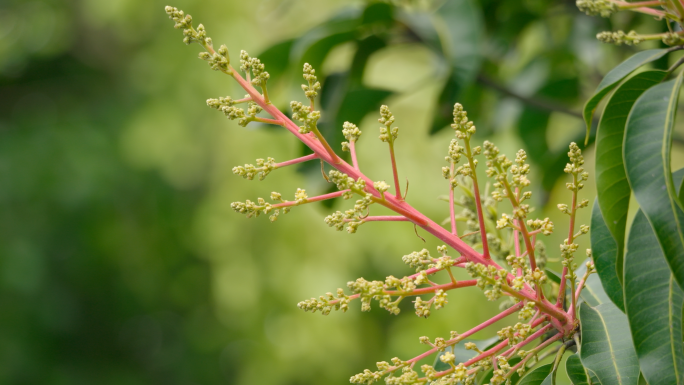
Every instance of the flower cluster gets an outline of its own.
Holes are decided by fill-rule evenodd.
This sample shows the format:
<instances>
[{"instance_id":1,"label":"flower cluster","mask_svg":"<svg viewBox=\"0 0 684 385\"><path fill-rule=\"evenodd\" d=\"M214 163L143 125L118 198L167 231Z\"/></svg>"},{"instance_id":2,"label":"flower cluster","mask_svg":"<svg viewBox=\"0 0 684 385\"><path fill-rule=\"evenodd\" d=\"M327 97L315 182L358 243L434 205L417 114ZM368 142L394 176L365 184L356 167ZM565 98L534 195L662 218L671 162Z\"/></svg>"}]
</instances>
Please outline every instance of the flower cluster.
<instances>
[{"instance_id":1,"label":"flower cluster","mask_svg":"<svg viewBox=\"0 0 684 385\"><path fill-rule=\"evenodd\" d=\"M344 122L342 132L347 141L342 142L342 151L350 151L350 143L355 143L361 135L362 133L355 124L348 122Z\"/></svg>"},{"instance_id":2,"label":"flower cluster","mask_svg":"<svg viewBox=\"0 0 684 385\"><path fill-rule=\"evenodd\" d=\"M618 11L618 7L616 3L609 0L577 0L576 3L577 7L583 12L591 16L600 16L605 18L609 17L614 13Z\"/></svg>"},{"instance_id":3,"label":"flower cluster","mask_svg":"<svg viewBox=\"0 0 684 385\"><path fill-rule=\"evenodd\" d=\"M321 86L316 77L314 68L308 63L305 63L303 70L303 78L309 83L306 85L302 84L302 89L304 92L306 97L313 102L313 99L318 95L318 91L320 91Z\"/></svg>"},{"instance_id":4,"label":"flower cluster","mask_svg":"<svg viewBox=\"0 0 684 385\"><path fill-rule=\"evenodd\" d=\"M636 45L648 40L660 40L665 44L671 46L681 45L684 41L683 31L674 30L669 23L681 24L684 10L680 4L674 5L668 2L660 1L627 2L614 0L577 0L576 4L579 9L588 15L594 16L609 17L616 12L622 10L631 11L648 14L662 20L666 19L668 32L652 34L640 34L633 30L626 33L622 30L614 31L605 31L597 34L597 39L603 42L619 45Z\"/></svg>"},{"instance_id":5,"label":"flower cluster","mask_svg":"<svg viewBox=\"0 0 684 385\"><path fill-rule=\"evenodd\" d=\"M398 136L398 127L391 127L395 120L395 119L388 106L382 104L380 111L381 118L377 121L385 126L380 128L380 135L379 137L381 141L386 142L393 143Z\"/></svg>"},{"instance_id":6,"label":"flower cluster","mask_svg":"<svg viewBox=\"0 0 684 385\"><path fill-rule=\"evenodd\" d=\"M546 248L535 236L552 234L555 225L548 219L526 219L532 210L526 202L531 196L529 174L526 151L520 150L512 162L492 143L485 141L482 147L470 145L476 128L461 104L454 104L453 119L454 138L450 142L442 174L449 182L449 232L406 202L400 190L394 150L399 128L393 127L395 117L387 106L380 107L380 141L388 143L393 174L393 186L383 180L374 181L363 174L356 160L355 143L362 133L356 125L346 121L341 129L346 141L342 143L343 150L350 151L353 165L346 163L334 152L316 126L322 114L315 109L315 100L321 89L314 67L304 64L302 89L309 103L291 101L292 121L285 117L269 101L265 82L270 78L262 62L242 51L240 55L240 68L245 74L246 80L230 66L227 49L223 45L215 52L203 26L193 29L191 17L171 6L166 11L179 28L183 29L186 43L198 43L207 50L199 56L214 68L232 76L249 94L238 100L227 97L207 100L207 104L244 126L253 121L282 125L311 149L313 154L279 163L272 158L258 159L255 164L234 167L234 173L250 180L256 177L262 180L275 169L314 159L333 167L324 178L336 186L338 191L311 197L305 189L298 188L292 200L286 202L278 192L271 193L272 204L261 198L232 203L232 209L249 217L269 214L272 222L295 206L340 197L347 199L358 196L352 208L325 216L325 224L354 234L361 224L374 221L405 221L436 236L445 243L437 248L440 257L434 257L425 249L405 255L401 259L417 273L400 278L390 275L384 281L359 278L347 283L350 294L341 289L298 303L302 310L328 314L334 310L347 311L352 300L359 299L362 311L369 311L373 300L392 314L400 314L400 302L412 296L415 315L427 318L433 309L440 309L456 297L449 291L472 286L479 287L490 302L504 297L501 313L464 333L451 332L451 339L421 337L420 342L430 347L427 352L411 359L377 363L377 371L366 370L352 377L351 383L370 384L384 378L388 385L431 384L474 384L476 376L490 369L492 374L490 384L505 384L514 373L522 373L538 363L534 357L551 343L565 337L570 339L577 330L574 297L571 309L548 302L556 293L547 294L549 280L545 274ZM573 195L572 206L560 205L560 209L571 217L569 236L560 250L564 268L561 288L550 286L564 299L566 280L574 289L575 281L573 256L578 247L573 238L587 233L589 228L581 224L575 234L574 223L576 210L587 206L589 201L576 199L587 178L580 149L573 142L568 153L570 160L565 170L573 179L567 186ZM465 341L464 347L477 353L476 357L461 363L452 348L468 337L516 312L521 322L502 328L497 334L502 341L486 347ZM476 169L480 154L486 159L487 176L494 180L492 192L489 184L480 192ZM603 1L579 1L588 12L603 14L611 5ZM444 366L421 365L422 377L414 368L414 363L434 353L439 354L437 363ZM372 204L383 206L399 215L369 216ZM474 279L457 281L451 270L463 267ZM499 213L496 205L506 198L511 202L513 212ZM530 348L526 346L553 330L544 342ZM456 222L464 222L468 232L459 236ZM495 260L504 261L510 268L501 267ZM273 119L257 116L262 112L270 114ZM456 213L455 206L462 206L462 212ZM246 110L236 106L247 102ZM456 186L462 195L455 198ZM261 87L261 95L253 86ZM394 196L388 192L394 186ZM514 365L513 358L521 360Z\"/></svg>"},{"instance_id":7,"label":"flower cluster","mask_svg":"<svg viewBox=\"0 0 684 385\"><path fill-rule=\"evenodd\" d=\"M239 175L248 180L253 180L258 174L259 180L263 180L269 173L277 168L274 158L268 157L266 160L262 159L256 159L256 167L252 164L246 164L243 166L237 166L232 169L232 172L237 175Z\"/></svg>"}]
</instances>

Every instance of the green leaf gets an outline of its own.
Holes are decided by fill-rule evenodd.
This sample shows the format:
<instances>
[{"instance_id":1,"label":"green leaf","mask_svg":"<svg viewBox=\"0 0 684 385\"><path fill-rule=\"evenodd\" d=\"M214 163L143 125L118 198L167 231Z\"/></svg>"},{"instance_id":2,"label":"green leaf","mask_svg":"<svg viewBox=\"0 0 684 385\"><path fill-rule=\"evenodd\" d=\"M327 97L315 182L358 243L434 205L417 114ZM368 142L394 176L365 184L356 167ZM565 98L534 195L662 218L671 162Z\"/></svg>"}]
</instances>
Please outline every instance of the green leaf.
<instances>
[{"instance_id":1,"label":"green leaf","mask_svg":"<svg viewBox=\"0 0 684 385\"><path fill-rule=\"evenodd\" d=\"M626 173L636 199L654 229L660 245L677 282L680 287L684 287L684 234L682 230L684 222L684 213L679 206L670 168L670 155L672 130L682 79L682 73L675 79L655 86L646 91L636 102L629 116L624 141L624 157Z\"/></svg>"},{"instance_id":2,"label":"green leaf","mask_svg":"<svg viewBox=\"0 0 684 385\"><path fill-rule=\"evenodd\" d=\"M591 245L595 266L603 287L607 295L617 307L624 311L624 303L622 286L618 278L617 270L616 266L618 262L618 247L605 222L597 200L595 200L592 211L591 226Z\"/></svg>"},{"instance_id":3,"label":"green leaf","mask_svg":"<svg viewBox=\"0 0 684 385\"><path fill-rule=\"evenodd\" d=\"M637 385L639 373L639 365L632 341L627 316L611 302L604 303L593 308L587 302L580 304L581 335L582 339L580 359L583 365L595 373L602 385Z\"/></svg>"},{"instance_id":4,"label":"green leaf","mask_svg":"<svg viewBox=\"0 0 684 385\"><path fill-rule=\"evenodd\" d=\"M464 349L465 343L472 342L481 350L486 350L488 346L496 342L500 342L498 336L483 340L466 339L455 345L448 347L436 357L433 365L436 370L441 371L451 368L451 366L442 362L439 358L446 352L452 352L455 356L455 364L457 365L460 363L465 362L475 357L478 353L476 351Z\"/></svg>"},{"instance_id":5,"label":"green leaf","mask_svg":"<svg viewBox=\"0 0 684 385\"><path fill-rule=\"evenodd\" d=\"M578 354L572 354L566 361L566 370L567 374L573 385L589 385L587 374Z\"/></svg>"},{"instance_id":6,"label":"green leaf","mask_svg":"<svg viewBox=\"0 0 684 385\"><path fill-rule=\"evenodd\" d=\"M482 12L479 5L473 0L462 0L458 1L445 1L435 14L443 28L440 34L442 51L450 69L449 76L439 97L437 107L431 129L432 134L449 125L453 118L453 106L465 88L474 81L481 65L481 49L483 45L484 27Z\"/></svg>"},{"instance_id":7,"label":"green leaf","mask_svg":"<svg viewBox=\"0 0 684 385\"><path fill-rule=\"evenodd\" d=\"M611 303L611 301L607 295L597 274L591 274L587 279L584 287L580 294L581 299L583 300L591 306L596 306L605 303ZM586 265L582 264L575 272L577 276L581 279L586 271Z\"/></svg>"},{"instance_id":8,"label":"green leaf","mask_svg":"<svg viewBox=\"0 0 684 385\"><path fill-rule=\"evenodd\" d=\"M586 103L584 107L583 114L587 130L585 145L588 140L591 124L596 107L606 94L619 82L625 77L638 68L645 64L655 60L665 55L670 50L666 49L653 49L639 52L629 58L610 71L602 80L593 95Z\"/></svg>"},{"instance_id":9,"label":"green leaf","mask_svg":"<svg viewBox=\"0 0 684 385\"><path fill-rule=\"evenodd\" d=\"M666 261L654 232L645 215L639 210L631 227L625 259L625 281L630 283L625 288L625 303L632 336L643 375L650 385L682 384L684 380L684 350L682 340L682 311L684 304L684 293L676 283Z\"/></svg>"},{"instance_id":10,"label":"green leaf","mask_svg":"<svg viewBox=\"0 0 684 385\"><path fill-rule=\"evenodd\" d=\"M545 269L545 272L547 276L549 279L557 284L560 284L561 280L560 275L561 274L557 272L549 269Z\"/></svg>"},{"instance_id":11,"label":"green leaf","mask_svg":"<svg viewBox=\"0 0 684 385\"><path fill-rule=\"evenodd\" d=\"M541 384L542 385L556 385L556 377L557 367L556 370L552 370L543 381Z\"/></svg>"},{"instance_id":12,"label":"green leaf","mask_svg":"<svg viewBox=\"0 0 684 385\"><path fill-rule=\"evenodd\" d=\"M627 215L631 191L623 164L622 147L625 129L629 113L637 99L648 89L664 79L666 72L662 71L645 71L634 76L619 86L608 102L599 123L596 138L596 181L599 206L607 227L618 248L612 269L618 268L616 275L621 285L623 276L622 272ZM603 280L603 273L608 274L604 269L602 273L597 260L597 268ZM623 309L621 298L615 305ZM592 224L592 235L595 228ZM593 241L591 247L595 250Z\"/></svg>"},{"instance_id":13,"label":"green leaf","mask_svg":"<svg viewBox=\"0 0 684 385\"><path fill-rule=\"evenodd\" d=\"M541 366L530 372L521 379L518 385L541 385L550 374L553 368L553 363Z\"/></svg>"},{"instance_id":14,"label":"green leaf","mask_svg":"<svg viewBox=\"0 0 684 385\"><path fill-rule=\"evenodd\" d=\"M674 184L679 186L677 190L678 192L678 197L681 205L684 206L684 189L681 187L684 187L684 178L681 178L681 182L680 180L678 184L676 179ZM676 171L674 174L675 175L680 171L684 171L684 169L680 169L677 173Z\"/></svg>"}]
</instances>

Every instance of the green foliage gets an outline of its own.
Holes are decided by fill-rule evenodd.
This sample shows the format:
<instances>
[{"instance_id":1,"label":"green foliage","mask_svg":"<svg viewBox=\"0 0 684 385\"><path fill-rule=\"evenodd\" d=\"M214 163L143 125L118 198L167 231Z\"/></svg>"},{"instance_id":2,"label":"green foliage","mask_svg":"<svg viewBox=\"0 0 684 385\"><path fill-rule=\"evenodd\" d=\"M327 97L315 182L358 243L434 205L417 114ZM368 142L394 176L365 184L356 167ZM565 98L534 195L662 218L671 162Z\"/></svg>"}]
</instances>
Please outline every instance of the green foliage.
<instances>
[{"instance_id":1,"label":"green foliage","mask_svg":"<svg viewBox=\"0 0 684 385\"><path fill-rule=\"evenodd\" d=\"M619 279L618 266L621 266L620 260L617 255L618 251L617 245L610 233L605 223L598 203L595 200L592 212L591 231L591 241L593 246L592 253L596 269L599 275L602 286L607 295L617 307L624 311L624 303L622 285Z\"/></svg>"},{"instance_id":2,"label":"green foliage","mask_svg":"<svg viewBox=\"0 0 684 385\"><path fill-rule=\"evenodd\" d=\"M678 202L670 166L670 152L675 114L682 82L682 73L675 79L655 86L646 91L636 102L631 112L626 126L624 145L625 170L636 199L653 228L676 280L680 287L684 287L684 212Z\"/></svg>"},{"instance_id":3,"label":"green foliage","mask_svg":"<svg viewBox=\"0 0 684 385\"><path fill-rule=\"evenodd\" d=\"M578 354L573 354L567 358L566 363L566 370L567 374L573 385L589 385L589 382L586 370L582 364L580 358Z\"/></svg>"},{"instance_id":4,"label":"green foliage","mask_svg":"<svg viewBox=\"0 0 684 385\"><path fill-rule=\"evenodd\" d=\"M628 251L625 257L625 281L630 283L625 288L625 307L642 373L649 384L680 384L684 379L684 352L682 340L682 311L684 307L684 293L676 283L667 263L654 232L645 215L641 209L636 215L631 228L627 247Z\"/></svg>"},{"instance_id":5,"label":"green foliage","mask_svg":"<svg viewBox=\"0 0 684 385\"><path fill-rule=\"evenodd\" d=\"M604 97L629 74L646 64L658 59L667 54L670 50L662 49L656 49L639 52L629 58L613 69L606 75L598 86L593 95L586 103L584 107L583 114L587 128L586 143L589 139L589 133L592 123L593 116L597 106Z\"/></svg>"},{"instance_id":6,"label":"green foliage","mask_svg":"<svg viewBox=\"0 0 684 385\"><path fill-rule=\"evenodd\" d=\"M611 302L592 307L586 303L581 304L580 311L582 342L580 357L583 365L596 374L601 384L637 385L639 375L639 365L630 332L630 326L625 315Z\"/></svg>"},{"instance_id":7,"label":"green foliage","mask_svg":"<svg viewBox=\"0 0 684 385\"><path fill-rule=\"evenodd\" d=\"M646 64L681 49L681 38L669 32L643 36L634 31L627 33L618 31L599 34L598 39L618 44L636 44L649 39L660 39L673 48L638 52L608 73L586 105L584 111L588 137L593 113L602 98L615 89L603 112L598 129L596 147L597 197L592 216L592 251L602 287L589 281L582 296L585 301L580 308L582 338L580 358L584 367L594 372L603 385L648 383L653 384L683 384L681 322L683 301L681 288L684 283L684 214L677 190L681 182L671 174L671 150L683 73L679 67L681 60L676 62L668 71L643 71L625 80L628 75ZM640 207L632 222L627 242L625 235L628 219L629 197L633 193ZM590 1L579 6L589 13L608 14L597 10L607 5L616 6L617 3ZM646 7L636 11L672 18L661 11ZM603 289L610 302L598 298ZM678 1L675 14L684 11ZM586 382L586 376L576 380ZM680 72L669 81L675 71Z\"/></svg>"},{"instance_id":8,"label":"green foliage","mask_svg":"<svg viewBox=\"0 0 684 385\"><path fill-rule=\"evenodd\" d=\"M551 374L553 368L553 364L547 364L537 368L526 375L518 382L518 385L537 385L546 384L546 380Z\"/></svg>"}]
</instances>

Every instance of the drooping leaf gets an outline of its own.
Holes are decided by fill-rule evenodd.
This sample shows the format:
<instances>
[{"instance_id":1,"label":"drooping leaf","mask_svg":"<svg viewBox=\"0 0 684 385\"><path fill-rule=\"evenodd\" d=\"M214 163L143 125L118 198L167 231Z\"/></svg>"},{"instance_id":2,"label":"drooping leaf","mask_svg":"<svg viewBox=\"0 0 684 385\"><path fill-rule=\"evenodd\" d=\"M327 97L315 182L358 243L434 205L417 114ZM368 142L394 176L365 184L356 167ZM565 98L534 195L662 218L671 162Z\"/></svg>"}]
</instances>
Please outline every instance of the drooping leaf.
<instances>
[{"instance_id":1,"label":"drooping leaf","mask_svg":"<svg viewBox=\"0 0 684 385\"><path fill-rule=\"evenodd\" d=\"M594 112L598 104L611 89L625 77L638 68L645 64L655 60L665 55L670 50L664 49L653 49L639 52L627 59L619 65L611 70L602 80L593 95L586 103L584 107L583 114L587 130L585 144L588 139Z\"/></svg>"},{"instance_id":2,"label":"drooping leaf","mask_svg":"<svg viewBox=\"0 0 684 385\"><path fill-rule=\"evenodd\" d=\"M622 286L618 278L617 269L618 260L617 256L618 252L618 248L614 238L609 231L606 225L600 208L597 200L595 200L592 211L591 226L591 244L595 266L603 287L607 295L617 307L624 311L624 303Z\"/></svg>"},{"instance_id":3,"label":"drooping leaf","mask_svg":"<svg viewBox=\"0 0 684 385\"><path fill-rule=\"evenodd\" d=\"M684 214L679 205L670 167L671 136L682 80L682 73L675 79L655 86L646 91L636 102L628 118L624 144L624 157L626 173L636 199L652 226L665 256L679 286L684 288Z\"/></svg>"},{"instance_id":4,"label":"drooping leaf","mask_svg":"<svg viewBox=\"0 0 684 385\"><path fill-rule=\"evenodd\" d=\"M607 295L602 285L600 278L594 273L589 276L585 282L585 286L580 293L580 298L591 306L596 306L605 303L611 303L610 299ZM586 272L586 265L582 264L575 272L580 280Z\"/></svg>"},{"instance_id":5,"label":"drooping leaf","mask_svg":"<svg viewBox=\"0 0 684 385\"><path fill-rule=\"evenodd\" d=\"M451 368L451 366L442 362L440 358L445 352L449 352L455 354L455 364L457 365L460 363L465 362L475 357L478 353L475 351L465 349L465 343L469 342L473 342L480 350L484 350L493 343L500 342L497 336L484 340L478 340L466 339L455 345L448 347L436 357L433 366L438 371L442 371Z\"/></svg>"},{"instance_id":6,"label":"drooping leaf","mask_svg":"<svg viewBox=\"0 0 684 385\"><path fill-rule=\"evenodd\" d=\"M572 354L566 361L566 370L567 374L573 385L589 385L589 381L587 377L587 374L578 354Z\"/></svg>"},{"instance_id":7,"label":"drooping leaf","mask_svg":"<svg viewBox=\"0 0 684 385\"><path fill-rule=\"evenodd\" d=\"M580 305L581 334L582 340L580 357L583 365L595 373L602 385L637 385L639 374L639 364L630 334L627 316L611 302L603 303L593 308L586 302Z\"/></svg>"},{"instance_id":8,"label":"drooping leaf","mask_svg":"<svg viewBox=\"0 0 684 385\"><path fill-rule=\"evenodd\" d=\"M666 72L662 71L645 71L634 76L618 87L608 102L599 122L596 138L596 180L598 201L603 218L617 247L614 264L610 269L617 269L618 284L622 283L622 272L627 214L631 192L623 164L622 147L625 129L629 113L638 97L646 90L664 79ZM612 276L604 269L598 269L601 264L603 268L604 263L597 260L597 268L605 285L604 277ZM623 310L622 302L613 300ZM608 289L609 295L618 293ZM592 238L595 229L592 224ZM594 242L592 246L595 252Z\"/></svg>"},{"instance_id":9,"label":"drooping leaf","mask_svg":"<svg viewBox=\"0 0 684 385\"><path fill-rule=\"evenodd\" d=\"M430 133L434 133L449 125L452 120L453 105L458 101L458 97L465 88L474 81L481 65L481 51L484 34L482 11L477 3L472 0L465 0L461 1L447 1L436 11L436 17L442 20L444 29L440 35L442 51L450 69L450 74L439 97Z\"/></svg>"},{"instance_id":10,"label":"drooping leaf","mask_svg":"<svg viewBox=\"0 0 684 385\"><path fill-rule=\"evenodd\" d=\"M541 366L530 372L525 375L518 383L518 385L541 385L551 372L553 368L553 364L548 364Z\"/></svg>"},{"instance_id":11,"label":"drooping leaf","mask_svg":"<svg viewBox=\"0 0 684 385\"><path fill-rule=\"evenodd\" d=\"M625 303L632 336L643 375L650 385L681 384L684 380L684 350L682 340L682 311L684 303L684 293L674 280L654 232L641 209L637 214L631 227L625 259L625 281L630 283L625 288Z\"/></svg>"}]
</instances>

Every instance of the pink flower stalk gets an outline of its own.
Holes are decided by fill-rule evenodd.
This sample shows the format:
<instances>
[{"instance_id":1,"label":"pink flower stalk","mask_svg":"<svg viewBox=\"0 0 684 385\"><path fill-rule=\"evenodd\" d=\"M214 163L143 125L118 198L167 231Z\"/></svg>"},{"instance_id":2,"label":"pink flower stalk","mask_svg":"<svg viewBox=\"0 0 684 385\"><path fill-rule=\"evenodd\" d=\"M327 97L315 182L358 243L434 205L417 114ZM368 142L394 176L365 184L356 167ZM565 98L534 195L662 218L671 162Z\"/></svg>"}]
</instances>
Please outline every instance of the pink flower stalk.
<instances>
[{"instance_id":1,"label":"pink flower stalk","mask_svg":"<svg viewBox=\"0 0 684 385\"><path fill-rule=\"evenodd\" d=\"M402 375L392 378L393 384L423 383L446 377L461 381L494 364L495 378L505 379L518 369L524 370L533 354L527 354L520 363L511 368L507 361L548 332L556 329L556 335L534 346L529 352L539 352L561 337L571 338L577 330L576 308L578 295L586 279L586 274L575 292L573 255L577 247L573 240L589 230L584 225L579 233L574 234L576 210L586 206L586 201L578 202L577 194L586 179L581 153L574 143L570 146L570 161L564 170L574 178L567 186L573 193L571 207L558 207L570 216L569 238L561 247L564 266L561 282L558 288L548 284L536 238L537 234L549 235L554 225L547 219L528 219L529 205L524 202L531 197L531 192L523 190L530 184L525 152L520 150L513 162L500 153L490 141L473 148L470 140L477 130L459 103L454 106L454 135L446 159L450 165L443 168L443 175L449 182L449 229L445 228L410 205L401 194L394 145L398 137L398 128L393 127L394 116L386 105L380 109L380 140L388 142L395 194L388 192L392 187L383 181L373 181L361 171L357 160L355 143L361 133L353 123L345 122L343 132L348 141L342 147L351 153L351 166L337 154L316 127L321 112L313 110L320 85L312 67L305 63L303 75L308 84L302 86L309 103L292 102L292 120L269 101L267 90L268 75L263 64L243 51L240 56L240 69L246 73L244 79L231 64L225 46L215 50L202 25L194 29L191 18L173 7L166 7L167 13L184 32L186 43L197 42L207 50L199 55L214 69L233 77L249 96L235 101L229 98L211 99L207 103L244 126L253 121L281 126L310 148L313 154L279 163L270 158L257 160L257 166L235 167L234 172L250 180L258 174L261 180L273 170L311 160L325 161L332 169L325 179L337 185L339 191L309 198L305 190L298 189L293 201L285 201L279 193L271 192L271 199L280 203L270 204L260 197L257 202L234 202L232 208L248 217L271 213L271 220L299 205L328 199L360 197L353 209L332 214L324 220L330 226L353 233L365 222L408 221L445 243L437 249L441 257L432 257L426 249L403 256L405 263L416 269L418 273L400 278L390 276L384 281L370 281L360 278L347 284L354 294L346 295L343 289L298 303L300 308L327 314L333 309L346 311L351 300L359 299L365 312L373 301L394 314L400 313L399 304L404 298L413 297L416 314L427 318L433 309L439 309L447 304L447 292L465 287L478 286L490 301L506 296L511 300L506 310L464 333L452 332L451 339L436 338L433 343L425 336L420 341L431 346L426 352L408 360L392 359L393 365L380 361L377 373L368 370L351 378L352 382L369 384L402 368ZM515 313L524 321L498 331L501 342L483 352L469 342L465 346L481 353L467 362L457 363L445 348L459 343L473 334ZM486 158L487 176L495 180L491 198L481 194L476 171L480 154ZM458 236L455 191L456 186L464 191L463 205L471 209L463 211L472 232ZM441 361L452 367L440 372L428 365L421 368L425 376L419 377L412 367L417 361L439 352ZM503 213L498 220L495 203L508 198L513 208L512 214ZM396 215L371 216L370 211L375 203L393 211ZM474 279L457 281L452 273L455 268L464 268ZM430 280L439 271L446 271L451 281L439 284ZM567 283L572 287L571 304L567 309L563 301ZM240 103L248 103L247 111L234 106ZM448 255L449 247L460 255L454 258ZM460 157L465 157L468 161L459 166ZM429 300L422 300L421 295L433 295ZM508 265L509 271L495 260ZM256 116L266 112L270 117Z\"/></svg>"}]
</instances>

